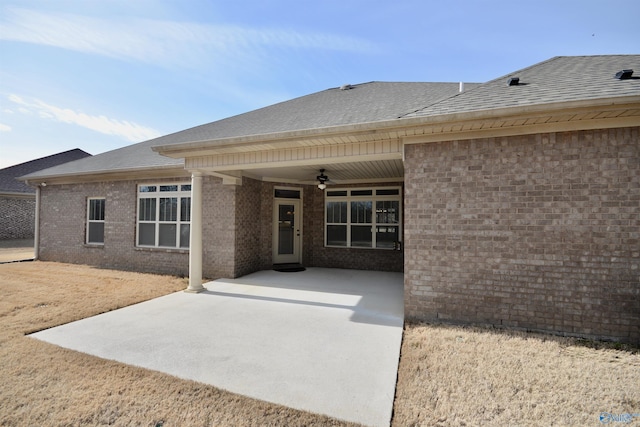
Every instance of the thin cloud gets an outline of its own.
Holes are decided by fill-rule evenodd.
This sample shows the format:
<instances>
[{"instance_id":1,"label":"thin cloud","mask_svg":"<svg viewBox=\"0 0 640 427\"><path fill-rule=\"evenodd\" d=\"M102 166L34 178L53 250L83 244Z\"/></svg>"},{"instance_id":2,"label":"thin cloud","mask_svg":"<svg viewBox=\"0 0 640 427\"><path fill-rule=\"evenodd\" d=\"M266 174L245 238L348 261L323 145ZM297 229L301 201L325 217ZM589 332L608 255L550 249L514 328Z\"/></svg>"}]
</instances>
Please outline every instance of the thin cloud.
<instances>
[{"instance_id":1,"label":"thin cloud","mask_svg":"<svg viewBox=\"0 0 640 427\"><path fill-rule=\"evenodd\" d=\"M12 130L11 126L10 126L0 123L0 132L10 132Z\"/></svg>"},{"instance_id":2,"label":"thin cloud","mask_svg":"<svg viewBox=\"0 0 640 427\"><path fill-rule=\"evenodd\" d=\"M31 10L10 8L5 11L4 22L0 22L0 39L52 46L65 49L123 59L155 63L173 64L200 63L207 58L217 61L238 57L261 56L279 49L317 49L363 53L375 51L377 47L366 41L350 37L319 33L303 33L291 30L265 29L254 29L228 25L210 25L142 19L130 19L112 20L62 13L43 13Z\"/></svg>"},{"instance_id":3,"label":"thin cloud","mask_svg":"<svg viewBox=\"0 0 640 427\"><path fill-rule=\"evenodd\" d=\"M20 106L19 110L24 113L35 114L42 118L79 126L104 134L117 136L125 139L131 142L138 142L154 138L162 135L158 131L132 122L114 119L101 115L91 115L73 110L52 105L38 99L28 101L18 95L12 94L8 96L8 100Z\"/></svg>"}]
</instances>

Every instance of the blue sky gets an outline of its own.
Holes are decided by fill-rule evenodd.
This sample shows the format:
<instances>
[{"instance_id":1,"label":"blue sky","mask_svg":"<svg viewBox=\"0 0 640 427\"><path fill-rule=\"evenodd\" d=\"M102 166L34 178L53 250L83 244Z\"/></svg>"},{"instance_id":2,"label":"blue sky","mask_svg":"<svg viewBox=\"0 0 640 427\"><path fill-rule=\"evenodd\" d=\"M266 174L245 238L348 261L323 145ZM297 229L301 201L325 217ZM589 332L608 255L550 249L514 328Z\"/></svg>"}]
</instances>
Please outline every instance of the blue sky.
<instances>
[{"instance_id":1,"label":"blue sky","mask_svg":"<svg viewBox=\"0 0 640 427\"><path fill-rule=\"evenodd\" d=\"M492 0L460 1L398 0L394 1L360 0L287 1L273 0L235 1L199 0L0 0L0 168L74 148L96 154L332 87L371 81L421 81L484 82L558 55L640 54L640 2L541 0L530 2Z\"/></svg>"}]
</instances>

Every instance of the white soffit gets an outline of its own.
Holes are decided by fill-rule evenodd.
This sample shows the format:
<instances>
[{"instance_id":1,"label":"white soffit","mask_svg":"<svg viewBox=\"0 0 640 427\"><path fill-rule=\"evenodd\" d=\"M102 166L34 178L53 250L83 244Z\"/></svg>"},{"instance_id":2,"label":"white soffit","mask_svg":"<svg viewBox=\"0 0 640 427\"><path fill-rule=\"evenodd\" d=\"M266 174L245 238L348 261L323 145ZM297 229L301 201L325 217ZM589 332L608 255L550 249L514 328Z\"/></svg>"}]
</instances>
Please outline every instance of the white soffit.
<instances>
[{"instance_id":1,"label":"white soffit","mask_svg":"<svg viewBox=\"0 0 640 427\"><path fill-rule=\"evenodd\" d=\"M402 159L387 160L346 163L332 163L313 165L304 165L288 167L256 168L242 171L243 175L264 181L298 183L312 184L316 182L316 177L321 169L325 169L325 173L333 183L340 184L364 182L401 182L404 178L404 171Z\"/></svg>"}]
</instances>

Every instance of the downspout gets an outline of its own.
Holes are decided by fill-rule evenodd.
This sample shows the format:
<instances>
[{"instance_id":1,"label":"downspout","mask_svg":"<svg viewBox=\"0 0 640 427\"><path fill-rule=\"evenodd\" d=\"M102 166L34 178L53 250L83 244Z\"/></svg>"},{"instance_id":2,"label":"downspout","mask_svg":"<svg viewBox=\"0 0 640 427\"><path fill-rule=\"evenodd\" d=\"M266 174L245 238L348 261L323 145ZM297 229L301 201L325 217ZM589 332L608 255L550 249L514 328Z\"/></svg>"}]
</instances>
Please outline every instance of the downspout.
<instances>
[{"instance_id":1,"label":"downspout","mask_svg":"<svg viewBox=\"0 0 640 427\"><path fill-rule=\"evenodd\" d=\"M36 188L35 211L35 215L34 238L34 260L39 260L39 245L40 223L40 209L41 185L37 185Z\"/></svg>"}]
</instances>

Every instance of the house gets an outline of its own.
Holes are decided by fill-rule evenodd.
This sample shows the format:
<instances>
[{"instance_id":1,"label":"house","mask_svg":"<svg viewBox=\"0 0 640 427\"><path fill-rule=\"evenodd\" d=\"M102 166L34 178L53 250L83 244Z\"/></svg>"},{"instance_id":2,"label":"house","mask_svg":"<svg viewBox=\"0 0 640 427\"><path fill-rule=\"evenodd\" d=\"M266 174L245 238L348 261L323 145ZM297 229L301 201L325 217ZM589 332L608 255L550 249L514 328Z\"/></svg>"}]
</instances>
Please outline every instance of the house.
<instances>
[{"instance_id":1,"label":"house","mask_svg":"<svg viewBox=\"0 0 640 427\"><path fill-rule=\"evenodd\" d=\"M0 170L0 240L27 239L34 239L34 233L36 197L36 189L17 179L22 176L58 165L90 156L91 155L79 149L71 150L48 156L5 168Z\"/></svg>"},{"instance_id":2,"label":"house","mask_svg":"<svg viewBox=\"0 0 640 427\"><path fill-rule=\"evenodd\" d=\"M479 324L640 343L640 80L631 70L640 70L640 54L573 57L556 57L483 84L375 82L341 86L28 175L22 179L40 187L38 258L144 271L189 274L189 291L199 292L203 277L235 277L283 263L405 272L405 315L412 319Z\"/></svg>"}]
</instances>

